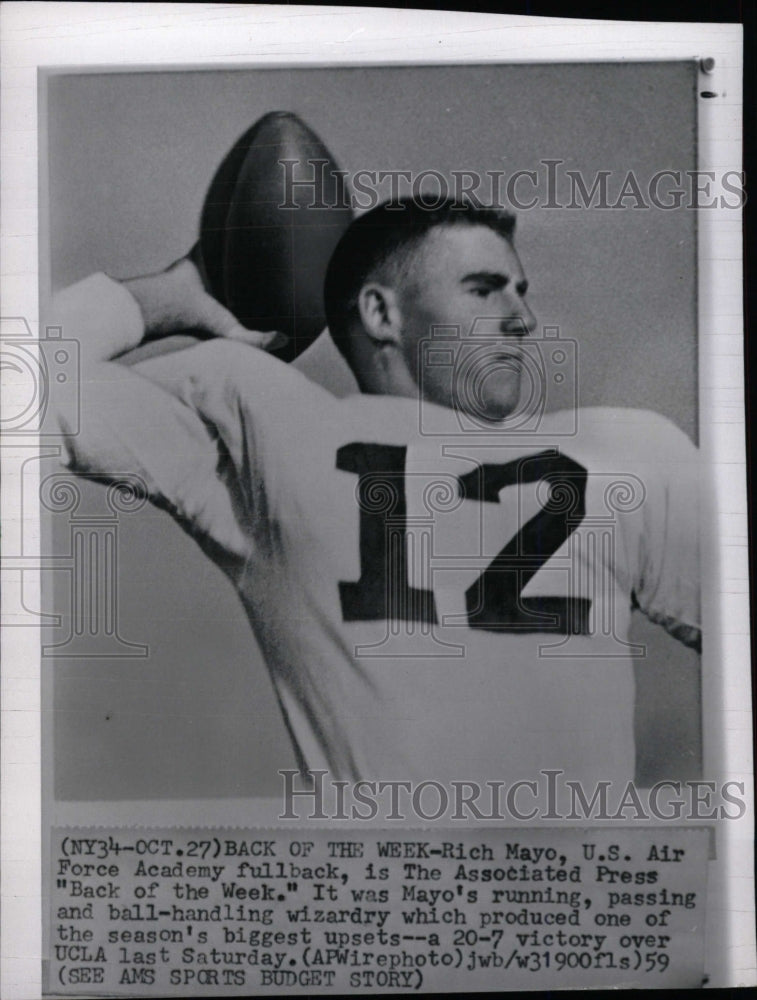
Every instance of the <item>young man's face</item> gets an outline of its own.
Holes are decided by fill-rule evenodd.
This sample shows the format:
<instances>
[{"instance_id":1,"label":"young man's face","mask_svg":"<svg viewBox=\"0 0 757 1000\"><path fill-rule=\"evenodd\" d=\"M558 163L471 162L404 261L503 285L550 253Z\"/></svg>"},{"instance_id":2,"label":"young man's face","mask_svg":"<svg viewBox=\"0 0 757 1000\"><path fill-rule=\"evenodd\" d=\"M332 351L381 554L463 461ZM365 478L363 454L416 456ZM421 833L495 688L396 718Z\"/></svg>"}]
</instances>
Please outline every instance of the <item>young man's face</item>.
<instances>
[{"instance_id":1,"label":"young man's face","mask_svg":"<svg viewBox=\"0 0 757 1000\"><path fill-rule=\"evenodd\" d=\"M512 244L484 225L459 224L431 230L422 245L399 292L403 345L407 365L426 400L467 413L484 420L500 421L514 410L519 401L522 366L521 339L535 329L535 319L525 301L527 284L522 266Z\"/></svg>"}]
</instances>

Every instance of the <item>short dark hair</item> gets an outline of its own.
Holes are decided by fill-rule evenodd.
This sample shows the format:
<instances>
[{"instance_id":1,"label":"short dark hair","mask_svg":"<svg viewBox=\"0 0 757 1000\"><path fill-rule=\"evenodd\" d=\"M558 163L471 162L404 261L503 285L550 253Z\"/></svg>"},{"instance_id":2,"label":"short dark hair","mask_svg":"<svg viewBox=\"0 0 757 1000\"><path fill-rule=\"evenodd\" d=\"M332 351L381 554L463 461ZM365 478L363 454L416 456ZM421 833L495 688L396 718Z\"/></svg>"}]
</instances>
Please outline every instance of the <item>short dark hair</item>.
<instances>
[{"instance_id":1,"label":"short dark hair","mask_svg":"<svg viewBox=\"0 0 757 1000\"><path fill-rule=\"evenodd\" d=\"M515 226L515 215L503 209L479 207L467 201L447 200L431 209L411 198L383 203L353 221L338 243L329 262L324 287L324 298L327 321L332 339L345 357L350 360L350 331L356 317L359 292L369 279L395 279L409 256L415 253L428 234L435 228L462 225L484 225L511 242Z\"/></svg>"}]
</instances>

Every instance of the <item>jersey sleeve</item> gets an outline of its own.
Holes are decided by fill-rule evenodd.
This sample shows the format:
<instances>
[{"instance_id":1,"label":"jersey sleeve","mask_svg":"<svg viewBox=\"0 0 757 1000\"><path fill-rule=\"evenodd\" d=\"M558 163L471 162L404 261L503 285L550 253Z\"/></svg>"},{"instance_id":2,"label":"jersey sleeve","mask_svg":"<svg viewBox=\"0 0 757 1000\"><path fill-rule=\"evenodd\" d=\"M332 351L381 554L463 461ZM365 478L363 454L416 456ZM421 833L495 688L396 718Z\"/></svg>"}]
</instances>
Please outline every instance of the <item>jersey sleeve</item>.
<instances>
[{"instance_id":1,"label":"jersey sleeve","mask_svg":"<svg viewBox=\"0 0 757 1000\"><path fill-rule=\"evenodd\" d=\"M644 614L686 645L697 649L701 649L700 592L700 513L701 469L698 450L679 428L655 414L646 414L647 419L636 431L648 456L636 466L643 489L643 500L635 516L626 523L626 544L632 599Z\"/></svg>"},{"instance_id":2,"label":"jersey sleeve","mask_svg":"<svg viewBox=\"0 0 757 1000\"><path fill-rule=\"evenodd\" d=\"M218 556L234 562L248 558L251 540L243 527L250 517L230 449L241 437L241 431L226 417L223 438L216 426L185 399L183 390L202 366L201 360L190 360L193 348L129 367L111 361L83 366L80 381L80 419L75 429L67 425L65 413L58 416L65 447L65 464L77 473L111 482L124 480L144 491L153 503L168 510L189 533L210 544ZM82 344L82 355L86 357L86 338L98 338L98 349L136 340L141 336L141 315L134 299L119 283L99 273L73 286L54 298L48 316Z\"/></svg>"}]
</instances>

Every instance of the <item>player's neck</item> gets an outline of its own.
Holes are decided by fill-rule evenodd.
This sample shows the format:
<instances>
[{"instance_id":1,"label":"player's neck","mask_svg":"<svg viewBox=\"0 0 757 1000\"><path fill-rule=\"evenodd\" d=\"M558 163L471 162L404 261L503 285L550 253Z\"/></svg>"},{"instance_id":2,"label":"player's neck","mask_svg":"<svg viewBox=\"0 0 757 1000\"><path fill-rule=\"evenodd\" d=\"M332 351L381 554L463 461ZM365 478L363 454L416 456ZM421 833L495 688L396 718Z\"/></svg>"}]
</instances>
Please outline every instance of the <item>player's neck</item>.
<instances>
[{"instance_id":1,"label":"player's neck","mask_svg":"<svg viewBox=\"0 0 757 1000\"><path fill-rule=\"evenodd\" d=\"M418 399L420 394L419 386L410 373L401 351L390 345L378 346L369 343L357 350L352 366L355 377L362 393L366 394L391 396Z\"/></svg>"}]
</instances>

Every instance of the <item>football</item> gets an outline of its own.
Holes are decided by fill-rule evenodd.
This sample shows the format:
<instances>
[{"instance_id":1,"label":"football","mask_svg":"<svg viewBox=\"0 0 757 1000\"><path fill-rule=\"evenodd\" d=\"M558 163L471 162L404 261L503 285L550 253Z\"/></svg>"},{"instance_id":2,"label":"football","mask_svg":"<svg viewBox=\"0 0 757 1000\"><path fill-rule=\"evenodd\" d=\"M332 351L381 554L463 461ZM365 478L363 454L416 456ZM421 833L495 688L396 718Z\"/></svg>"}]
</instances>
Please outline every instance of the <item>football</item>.
<instances>
[{"instance_id":1,"label":"football","mask_svg":"<svg viewBox=\"0 0 757 1000\"><path fill-rule=\"evenodd\" d=\"M290 362L311 344L326 325L322 288L330 255L352 219L347 190L339 168L319 137L292 112L276 111L264 115L241 136L222 161L211 182L202 209L199 238L189 256L197 266L207 290L248 328L263 331L277 330L286 333L289 342L271 353ZM145 344L128 355L128 363L196 343L197 330Z\"/></svg>"}]
</instances>

